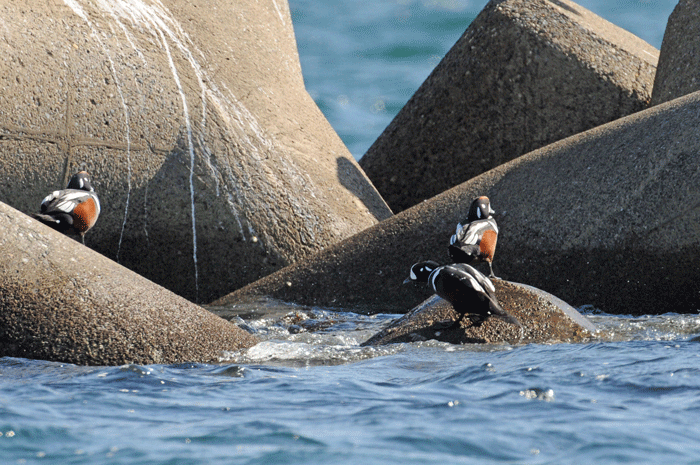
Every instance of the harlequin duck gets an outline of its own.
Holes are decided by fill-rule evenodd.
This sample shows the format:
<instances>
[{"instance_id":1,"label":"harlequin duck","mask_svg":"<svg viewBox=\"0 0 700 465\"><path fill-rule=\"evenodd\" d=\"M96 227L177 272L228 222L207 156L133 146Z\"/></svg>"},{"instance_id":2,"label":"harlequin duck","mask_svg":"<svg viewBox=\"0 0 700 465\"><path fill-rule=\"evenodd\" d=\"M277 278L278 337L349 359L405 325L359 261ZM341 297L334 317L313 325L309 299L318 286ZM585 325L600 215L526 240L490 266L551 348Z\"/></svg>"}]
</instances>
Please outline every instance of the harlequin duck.
<instances>
[{"instance_id":1,"label":"harlequin duck","mask_svg":"<svg viewBox=\"0 0 700 465\"><path fill-rule=\"evenodd\" d=\"M474 314L479 316L475 323L483 321L491 316L498 318L508 323L522 327L519 321L504 310L499 303L495 295L495 287L489 279L471 266L461 263L442 266L433 261L425 261L414 264L411 268L410 275L404 282L427 282L437 295L450 302L455 310L461 314Z\"/></svg>"},{"instance_id":2,"label":"harlequin duck","mask_svg":"<svg viewBox=\"0 0 700 465\"><path fill-rule=\"evenodd\" d=\"M53 192L43 199L41 206L41 212L31 216L63 234L79 234L84 245L84 235L95 223L100 213L100 202L92 186L87 172L81 171L72 176L66 189Z\"/></svg>"},{"instance_id":3,"label":"harlequin duck","mask_svg":"<svg viewBox=\"0 0 700 465\"><path fill-rule=\"evenodd\" d=\"M448 252L451 258L458 263L470 263L474 260L488 262L491 278L495 278L492 267L492 262L494 257L498 233L498 227L495 220L491 215L495 213L491 207L488 197L482 196L474 200L471 205L466 220L457 224L456 231L451 237Z\"/></svg>"}]
</instances>

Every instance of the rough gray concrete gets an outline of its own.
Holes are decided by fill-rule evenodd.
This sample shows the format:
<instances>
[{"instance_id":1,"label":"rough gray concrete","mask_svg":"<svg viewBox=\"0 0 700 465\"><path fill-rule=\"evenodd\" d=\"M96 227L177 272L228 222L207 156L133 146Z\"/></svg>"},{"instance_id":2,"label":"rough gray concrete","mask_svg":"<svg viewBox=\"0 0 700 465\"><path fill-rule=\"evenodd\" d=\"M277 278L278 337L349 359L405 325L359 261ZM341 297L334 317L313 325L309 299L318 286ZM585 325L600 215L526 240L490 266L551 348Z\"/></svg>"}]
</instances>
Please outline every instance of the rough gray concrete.
<instances>
[{"instance_id":1,"label":"rough gray concrete","mask_svg":"<svg viewBox=\"0 0 700 465\"><path fill-rule=\"evenodd\" d=\"M493 0L488 4L360 161L362 167L394 212L398 212L510 160L553 142L646 108L650 100L658 54L658 50L630 33L608 22L569 0Z\"/></svg>"},{"instance_id":2,"label":"rough gray concrete","mask_svg":"<svg viewBox=\"0 0 700 465\"><path fill-rule=\"evenodd\" d=\"M366 341L361 345L372 346L403 342L412 342L432 339L455 344L472 343L502 343L519 344L534 343L579 342L588 341L596 337L597 330L594 325L569 305L557 298L537 289L501 280L494 280L497 298L505 310L519 320L523 328L508 324L499 319L489 318L476 327L467 316L461 317L448 302L436 296L431 297L402 317L394 321L381 331Z\"/></svg>"},{"instance_id":3,"label":"rough gray concrete","mask_svg":"<svg viewBox=\"0 0 700 465\"><path fill-rule=\"evenodd\" d=\"M1 22L0 38L0 200L26 213L36 211L45 194L65 186L71 174L86 168L102 202L102 216L86 238L87 246L189 299L205 303L387 218L391 213L304 88L288 5L282 0L224 2L212 0L189 2L180 0L93 2L77 0L69 2L4 2L0 7Z\"/></svg>"},{"instance_id":4,"label":"rough gray concrete","mask_svg":"<svg viewBox=\"0 0 700 465\"><path fill-rule=\"evenodd\" d=\"M0 203L0 356L22 357L88 365L105 365L195 362L217 362L224 352L252 346L257 342L256 338L234 325L136 274L73 240L39 223L7 205Z\"/></svg>"},{"instance_id":5,"label":"rough gray concrete","mask_svg":"<svg viewBox=\"0 0 700 465\"><path fill-rule=\"evenodd\" d=\"M401 285L412 263L430 258L442 263L448 262L447 245L456 223L464 217L474 197L488 195L500 228L494 266L496 275L508 280L528 284L551 293L577 307L588 303L610 313L635 314L655 314L667 312L697 312L700 305L700 140L700 91L546 146L492 170L382 222L295 265L285 268L220 300L231 304L259 294L285 301L350 308L367 312L406 312L429 296L427 292L407 292Z\"/></svg>"},{"instance_id":6,"label":"rough gray concrete","mask_svg":"<svg viewBox=\"0 0 700 465\"><path fill-rule=\"evenodd\" d=\"M696 91L700 89L700 0L680 0L669 17L660 52L658 66L654 84L651 103L655 105L669 101Z\"/></svg>"}]
</instances>

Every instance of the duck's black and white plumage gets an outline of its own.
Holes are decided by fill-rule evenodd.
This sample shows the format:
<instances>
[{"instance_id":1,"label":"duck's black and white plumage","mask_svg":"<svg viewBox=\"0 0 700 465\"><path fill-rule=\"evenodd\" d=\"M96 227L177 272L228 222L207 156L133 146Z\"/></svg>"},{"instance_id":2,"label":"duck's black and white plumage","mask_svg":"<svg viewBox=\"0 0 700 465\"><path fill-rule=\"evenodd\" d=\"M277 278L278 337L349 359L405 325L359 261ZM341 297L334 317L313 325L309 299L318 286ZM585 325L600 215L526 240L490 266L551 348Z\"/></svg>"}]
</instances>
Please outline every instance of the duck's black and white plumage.
<instances>
[{"instance_id":1,"label":"duck's black and white plumage","mask_svg":"<svg viewBox=\"0 0 700 465\"><path fill-rule=\"evenodd\" d=\"M450 302L455 310L461 314L471 314L478 315L482 321L492 316L500 319L508 323L522 327L519 321L504 310L499 303L495 295L495 288L491 280L469 265L462 263L441 266L435 261L425 261L414 264L411 268L410 275L404 282L427 282L437 295Z\"/></svg>"},{"instance_id":2,"label":"duck's black and white plumage","mask_svg":"<svg viewBox=\"0 0 700 465\"><path fill-rule=\"evenodd\" d=\"M496 212L491 208L488 197L482 196L473 201L466 220L457 224L455 234L451 236L448 252L451 258L457 263L470 263L475 260L488 263L490 271L489 277L495 277L492 266L498 235L498 226L492 215Z\"/></svg>"},{"instance_id":3,"label":"duck's black and white plumage","mask_svg":"<svg viewBox=\"0 0 700 465\"><path fill-rule=\"evenodd\" d=\"M79 235L84 245L84 235L96 222L100 213L100 204L87 172L81 171L72 176L66 189L55 191L45 197L41 203L40 212L32 215L36 219L62 233Z\"/></svg>"}]
</instances>

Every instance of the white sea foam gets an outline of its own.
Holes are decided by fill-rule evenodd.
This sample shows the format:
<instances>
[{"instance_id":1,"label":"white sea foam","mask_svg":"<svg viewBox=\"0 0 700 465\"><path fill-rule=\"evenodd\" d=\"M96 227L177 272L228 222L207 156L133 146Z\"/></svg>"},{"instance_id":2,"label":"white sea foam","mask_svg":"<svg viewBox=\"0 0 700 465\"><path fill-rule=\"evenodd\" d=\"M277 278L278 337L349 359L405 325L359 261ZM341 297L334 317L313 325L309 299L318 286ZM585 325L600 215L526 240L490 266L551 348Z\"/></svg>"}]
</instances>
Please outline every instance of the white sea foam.
<instances>
[{"instance_id":1,"label":"white sea foam","mask_svg":"<svg viewBox=\"0 0 700 465\"><path fill-rule=\"evenodd\" d=\"M246 350L226 353L220 361L230 363L237 363L256 364L260 363L290 366L336 365L350 363L395 353L402 350L402 346L396 345L381 347L361 347L357 345L347 344L334 345L326 344L310 344L301 342L279 341L264 341Z\"/></svg>"}]
</instances>

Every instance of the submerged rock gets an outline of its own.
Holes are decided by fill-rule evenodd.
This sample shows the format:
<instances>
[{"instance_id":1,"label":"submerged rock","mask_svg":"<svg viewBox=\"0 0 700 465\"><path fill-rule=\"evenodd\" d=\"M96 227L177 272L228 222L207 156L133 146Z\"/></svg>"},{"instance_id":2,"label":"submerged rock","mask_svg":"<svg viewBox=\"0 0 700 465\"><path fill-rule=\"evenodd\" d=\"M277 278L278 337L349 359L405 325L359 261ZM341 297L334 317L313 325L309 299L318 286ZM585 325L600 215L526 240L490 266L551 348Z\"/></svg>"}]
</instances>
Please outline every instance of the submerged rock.
<instances>
[{"instance_id":1,"label":"submerged rock","mask_svg":"<svg viewBox=\"0 0 700 465\"><path fill-rule=\"evenodd\" d=\"M69 177L80 169L89 171L103 207L99 221L86 238L87 246L191 300L207 302L326 247L390 216L390 211L304 88L288 4L279 0L192 3L175 0L99 1L76 0L31 4L4 2L0 7L0 17L13 19L0 28L0 42L5 66L0 67L0 200L26 213L33 213L48 192L65 187Z\"/></svg>"},{"instance_id":2,"label":"submerged rock","mask_svg":"<svg viewBox=\"0 0 700 465\"><path fill-rule=\"evenodd\" d=\"M287 267L221 299L231 303L248 296L262 295L301 304L353 308L369 313L405 312L429 296L428 289L407 291L400 286L413 262L430 259L446 263L448 242L457 222L463 219L474 197L488 195L500 229L494 263L495 274L507 280L527 283L551 293L578 307L588 304L612 314L657 314L669 312L696 312L700 305L700 227L700 166L697 155L700 151L700 93L694 93L560 141L509 162L382 222L299 263Z\"/></svg>"},{"instance_id":3,"label":"submerged rock","mask_svg":"<svg viewBox=\"0 0 700 465\"><path fill-rule=\"evenodd\" d=\"M520 321L523 329L495 318L488 318L481 325L475 326L466 314L463 318L453 309L451 304L437 296L432 296L362 344L364 346L374 346L392 343L436 340L455 344L468 343L533 343L582 342L594 338L596 334L596 327L572 307L559 299L541 290L524 285L500 280L494 280L497 298L504 309Z\"/></svg>"},{"instance_id":4,"label":"submerged rock","mask_svg":"<svg viewBox=\"0 0 700 465\"><path fill-rule=\"evenodd\" d=\"M0 356L20 357L88 365L157 364L188 362L218 362L225 352L253 346L258 340L233 324L180 297L0 202L0 222L2 229L0 236Z\"/></svg>"},{"instance_id":5,"label":"submerged rock","mask_svg":"<svg viewBox=\"0 0 700 465\"><path fill-rule=\"evenodd\" d=\"M394 212L398 212L521 155L561 139L646 108L650 101L658 54L658 49L569 0L491 0L359 162L362 167Z\"/></svg>"},{"instance_id":6,"label":"submerged rock","mask_svg":"<svg viewBox=\"0 0 700 465\"><path fill-rule=\"evenodd\" d=\"M660 52L658 66L654 82L651 104L657 105L691 93L700 90L700 2L696 0L680 0L669 17Z\"/></svg>"}]
</instances>

